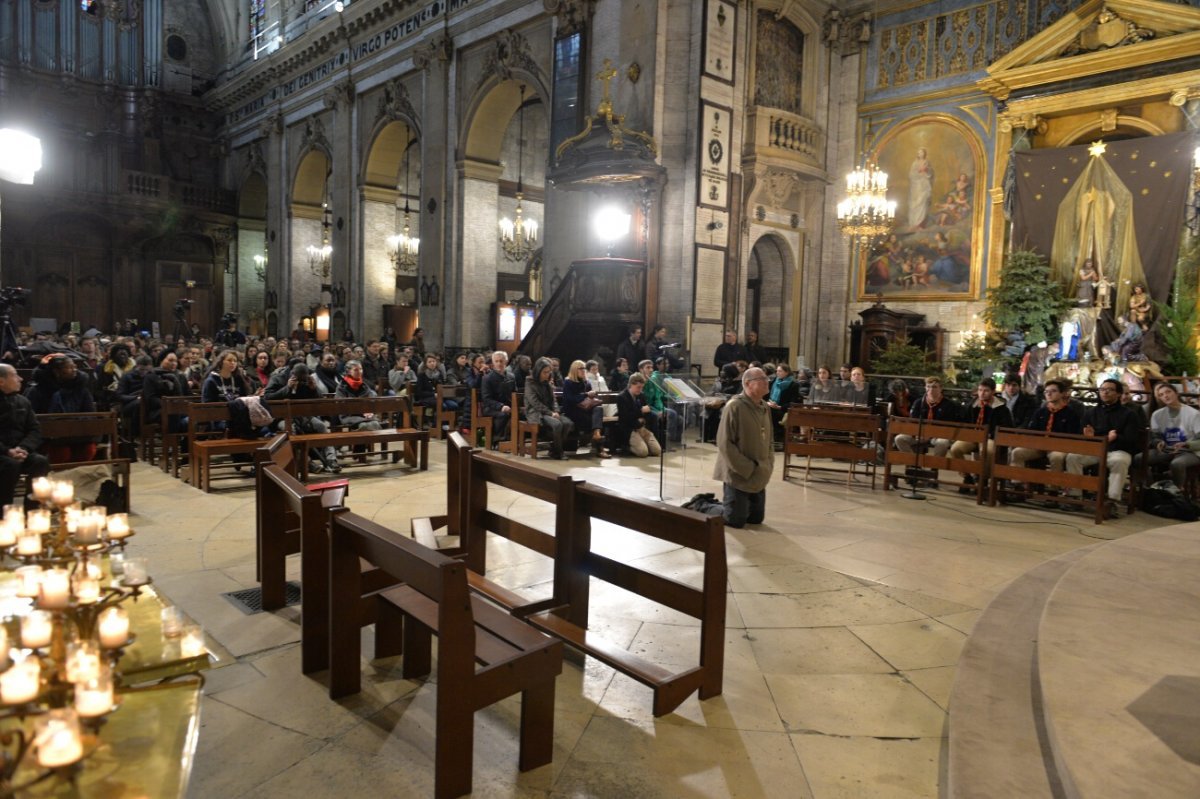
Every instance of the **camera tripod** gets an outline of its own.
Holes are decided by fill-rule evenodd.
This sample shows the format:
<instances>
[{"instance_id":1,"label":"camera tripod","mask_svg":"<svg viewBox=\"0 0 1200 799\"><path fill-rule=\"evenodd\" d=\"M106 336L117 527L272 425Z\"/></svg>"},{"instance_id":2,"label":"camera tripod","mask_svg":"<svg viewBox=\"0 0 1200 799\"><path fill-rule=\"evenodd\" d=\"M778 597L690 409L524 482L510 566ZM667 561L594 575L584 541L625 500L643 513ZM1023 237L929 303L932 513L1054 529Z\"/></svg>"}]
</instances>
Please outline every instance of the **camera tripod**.
<instances>
[{"instance_id":1,"label":"camera tripod","mask_svg":"<svg viewBox=\"0 0 1200 799\"><path fill-rule=\"evenodd\" d=\"M172 335L177 342L181 341L187 343L191 336L191 331L190 327L187 323L184 313L176 312L174 326Z\"/></svg>"},{"instance_id":2,"label":"camera tripod","mask_svg":"<svg viewBox=\"0 0 1200 799\"><path fill-rule=\"evenodd\" d=\"M0 357L8 353L12 353L14 363L20 361L19 340L8 309L5 309L0 312Z\"/></svg>"}]
</instances>

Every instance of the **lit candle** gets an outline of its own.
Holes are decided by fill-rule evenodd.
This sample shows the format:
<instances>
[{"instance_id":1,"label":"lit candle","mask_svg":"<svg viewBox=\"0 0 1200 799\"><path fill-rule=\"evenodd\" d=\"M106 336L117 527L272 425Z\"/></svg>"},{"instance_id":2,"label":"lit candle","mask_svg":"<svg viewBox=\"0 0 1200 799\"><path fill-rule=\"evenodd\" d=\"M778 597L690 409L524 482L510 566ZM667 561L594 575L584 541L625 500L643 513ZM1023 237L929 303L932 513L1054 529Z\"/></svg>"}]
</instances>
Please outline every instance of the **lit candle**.
<instances>
[{"instance_id":1,"label":"lit candle","mask_svg":"<svg viewBox=\"0 0 1200 799\"><path fill-rule=\"evenodd\" d=\"M127 586L138 586L147 584L149 580L147 564L147 558L137 557L135 558L126 558L124 565L124 573L122 579L122 583Z\"/></svg>"},{"instance_id":2,"label":"lit candle","mask_svg":"<svg viewBox=\"0 0 1200 799\"><path fill-rule=\"evenodd\" d=\"M71 504L74 499L74 487L72 482L68 481L58 481L53 483L51 494L51 498L54 504L64 507Z\"/></svg>"},{"instance_id":3,"label":"lit candle","mask_svg":"<svg viewBox=\"0 0 1200 799\"><path fill-rule=\"evenodd\" d=\"M78 681L75 688L75 708L80 716L89 718L105 715L113 709L113 681L111 671L106 667L98 667L95 674L89 679Z\"/></svg>"},{"instance_id":4,"label":"lit candle","mask_svg":"<svg viewBox=\"0 0 1200 799\"><path fill-rule=\"evenodd\" d=\"M76 576L74 593L79 604L84 605L93 604L99 600L101 591L100 579L81 573Z\"/></svg>"},{"instance_id":5,"label":"lit candle","mask_svg":"<svg viewBox=\"0 0 1200 799\"><path fill-rule=\"evenodd\" d=\"M82 506L78 503L74 503L62 510L65 516L67 529L69 533L75 533L82 514Z\"/></svg>"},{"instance_id":6,"label":"lit candle","mask_svg":"<svg viewBox=\"0 0 1200 799\"><path fill-rule=\"evenodd\" d=\"M206 650L202 626L198 625L188 625L183 628L180 644L181 656L185 658L198 657L206 654Z\"/></svg>"},{"instance_id":7,"label":"lit candle","mask_svg":"<svg viewBox=\"0 0 1200 799\"><path fill-rule=\"evenodd\" d=\"M53 617L48 611L40 610L33 610L22 619L21 626L21 637L22 645L27 648L38 648L48 646L51 642L53 631Z\"/></svg>"},{"instance_id":8,"label":"lit candle","mask_svg":"<svg viewBox=\"0 0 1200 799\"><path fill-rule=\"evenodd\" d=\"M52 568L44 571L42 575L38 600L38 605L43 608L60 609L68 606L70 598L70 574L66 569L58 568Z\"/></svg>"},{"instance_id":9,"label":"lit candle","mask_svg":"<svg viewBox=\"0 0 1200 799\"><path fill-rule=\"evenodd\" d=\"M0 547L5 547L12 546L16 541L18 530L23 529L23 521L18 525L6 518L3 522L0 522Z\"/></svg>"},{"instance_id":10,"label":"lit candle","mask_svg":"<svg viewBox=\"0 0 1200 799\"><path fill-rule=\"evenodd\" d=\"M37 723L34 741L37 751L37 763L44 768L57 768L72 764L80 760L83 754L82 738L77 713L72 709L59 709L51 711Z\"/></svg>"},{"instance_id":11,"label":"lit candle","mask_svg":"<svg viewBox=\"0 0 1200 799\"><path fill-rule=\"evenodd\" d=\"M40 533L49 533L51 525L51 515L49 510L41 509L28 512L26 522L28 530Z\"/></svg>"},{"instance_id":12,"label":"lit candle","mask_svg":"<svg viewBox=\"0 0 1200 799\"><path fill-rule=\"evenodd\" d=\"M162 634L168 638L177 637L181 635L183 629L184 617L180 610L172 605L161 609Z\"/></svg>"},{"instance_id":13,"label":"lit candle","mask_svg":"<svg viewBox=\"0 0 1200 799\"><path fill-rule=\"evenodd\" d=\"M0 625L0 664L6 663L8 660L8 656L9 648L7 627Z\"/></svg>"},{"instance_id":14,"label":"lit candle","mask_svg":"<svg viewBox=\"0 0 1200 799\"><path fill-rule=\"evenodd\" d=\"M69 682L76 683L87 681L95 678L100 672L102 664L98 647L93 641L76 641L69 646L66 664L66 677Z\"/></svg>"},{"instance_id":15,"label":"lit candle","mask_svg":"<svg viewBox=\"0 0 1200 799\"><path fill-rule=\"evenodd\" d=\"M129 619L124 610L118 607L111 607L100 613L98 621L98 628L100 643L104 648L112 649L124 646L129 641Z\"/></svg>"},{"instance_id":16,"label":"lit candle","mask_svg":"<svg viewBox=\"0 0 1200 799\"><path fill-rule=\"evenodd\" d=\"M111 574L115 577L123 576L125 559L125 554L121 552L113 552L110 556L110 562L109 560Z\"/></svg>"},{"instance_id":17,"label":"lit candle","mask_svg":"<svg viewBox=\"0 0 1200 799\"><path fill-rule=\"evenodd\" d=\"M33 700L38 695L40 684L40 661L35 657L28 657L14 663L7 671L0 675L0 700L9 705L19 704Z\"/></svg>"},{"instance_id":18,"label":"lit candle","mask_svg":"<svg viewBox=\"0 0 1200 799\"><path fill-rule=\"evenodd\" d=\"M100 541L101 522L94 517L89 515L85 515L80 517L76 523L75 538L80 544L86 545L95 544Z\"/></svg>"},{"instance_id":19,"label":"lit candle","mask_svg":"<svg viewBox=\"0 0 1200 799\"><path fill-rule=\"evenodd\" d=\"M18 555L39 555L42 551L42 533L31 529L22 531L16 536L17 551Z\"/></svg>"},{"instance_id":20,"label":"lit candle","mask_svg":"<svg viewBox=\"0 0 1200 799\"><path fill-rule=\"evenodd\" d=\"M20 566L14 571L18 578L17 596L21 597L32 598L37 597L39 592L42 573L41 566L36 565Z\"/></svg>"},{"instance_id":21,"label":"lit candle","mask_svg":"<svg viewBox=\"0 0 1200 799\"><path fill-rule=\"evenodd\" d=\"M128 516L126 513L110 514L107 518L108 537L111 539L121 539L126 537L130 534L130 530L128 522Z\"/></svg>"},{"instance_id":22,"label":"lit candle","mask_svg":"<svg viewBox=\"0 0 1200 799\"><path fill-rule=\"evenodd\" d=\"M49 478L44 476L35 478L32 482L32 492L34 496L38 501L43 502L51 498L53 488L53 484Z\"/></svg>"}]
</instances>

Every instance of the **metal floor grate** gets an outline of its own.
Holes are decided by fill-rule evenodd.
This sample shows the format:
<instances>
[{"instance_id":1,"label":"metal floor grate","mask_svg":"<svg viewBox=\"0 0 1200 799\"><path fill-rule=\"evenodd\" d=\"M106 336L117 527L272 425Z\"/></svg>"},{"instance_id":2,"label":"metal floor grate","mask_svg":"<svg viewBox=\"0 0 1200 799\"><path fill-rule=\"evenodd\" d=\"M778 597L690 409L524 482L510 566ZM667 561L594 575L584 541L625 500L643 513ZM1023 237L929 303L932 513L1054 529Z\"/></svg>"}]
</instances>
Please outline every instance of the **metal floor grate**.
<instances>
[{"instance_id":1,"label":"metal floor grate","mask_svg":"<svg viewBox=\"0 0 1200 799\"><path fill-rule=\"evenodd\" d=\"M263 612L262 601L262 588L251 588L221 594L235 607L247 615L251 615ZM295 581L287 581L285 589L285 606L290 607L301 603L302 593L300 584Z\"/></svg>"}]
</instances>

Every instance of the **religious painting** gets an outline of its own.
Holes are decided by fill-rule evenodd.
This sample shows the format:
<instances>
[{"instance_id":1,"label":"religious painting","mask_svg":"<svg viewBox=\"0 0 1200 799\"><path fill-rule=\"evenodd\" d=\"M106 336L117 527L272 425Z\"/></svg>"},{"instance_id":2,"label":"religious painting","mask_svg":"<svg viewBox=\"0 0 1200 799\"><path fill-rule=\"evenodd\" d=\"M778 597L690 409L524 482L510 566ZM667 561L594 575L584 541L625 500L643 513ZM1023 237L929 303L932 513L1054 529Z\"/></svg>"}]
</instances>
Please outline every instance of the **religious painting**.
<instances>
[{"instance_id":1,"label":"religious painting","mask_svg":"<svg viewBox=\"0 0 1200 799\"><path fill-rule=\"evenodd\" d=\"M979 138L963 123L946 115L917 117L886 132L875 149L877 165L889 175L887 197L897 203L895 224L892 232L859 251L858 300L882 296L889 299L968 300L977 298L982 257L982 228L986 190L985 166Z\"/></svg>"}]
</instances>

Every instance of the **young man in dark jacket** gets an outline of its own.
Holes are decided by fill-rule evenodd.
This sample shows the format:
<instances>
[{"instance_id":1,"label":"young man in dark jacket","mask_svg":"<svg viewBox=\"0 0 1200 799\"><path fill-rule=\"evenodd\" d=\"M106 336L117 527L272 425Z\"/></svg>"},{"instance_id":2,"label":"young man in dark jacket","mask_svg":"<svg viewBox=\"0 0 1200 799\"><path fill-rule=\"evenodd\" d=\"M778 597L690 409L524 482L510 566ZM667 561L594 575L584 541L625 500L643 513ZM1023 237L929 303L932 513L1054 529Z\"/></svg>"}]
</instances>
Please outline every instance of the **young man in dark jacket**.
<instances>
[{"instance_id":1,"label":"young man in dark jacket","mask_svg":"<svg viewBox=\"0 0 1200 799\"><path fill-rule=\"evenodd\" d=\"M662 453L659 442L647 427L647 420L654 416L643 395L646 379L644 375L636 373L629 377L628 385L618 396L617 405L618 409L617 440L620 446L627 447L630 454L636 457L657 456Z\"/></svg>"},{"instance_id":2,"label":"young man in dark jacket","mask_svg":"<svg viewBox=\"0 0 1200 799\"><path fill-rule=\"evenodd\" d=\"M1103 381L1099 387L1100 404L1086 410L1083 421L1083 434L1089 436L1100 436L1106 438L1106 456L1108 475L1108 492L1107 514L1111 519L1116 517L1124 486L1133 455L1141 450L1141 422L1135 415L1137 411L1120 402L1125 388L1119 380L1109 378ZM1098 464L1098 458L1075 453L1066 455L1066 472L1081 475L1084 468Z\"/></svg>"},{"instance_id":3,"label":"young man in dark jacket","mask_svg":"<svg viewBox=\"0 0 1200 799\"><path fill-rule=\"evenodd\" d=\"M12 504L15 489L22 473L35 477L49 474L50 464L47 458L37 453L43 439L37 419L29 400L20 395L22 379L11 365L0 363L0 459L0 505Z\"/></svg>"},{"instance_id":4,"label":"young man in dark jacket","mask_svg":"<svg viewBox=\"0 0 1200 799\"><path fill-rule=\"evenodd\" d=\"M961 421L987 427L988 431L987 450L990 454L994 450L993 438L998 427L1014 427L1013 420L1006 403L996 396L996 384L993 378L984 378L979 381L976 391L977 399L963 414ZM950 456L954 458L966 458L973 454L982 457L979 453L979 445L973 442L955 441L950 448ZM963 474L964 485L959 488L959 493L966 494L976 493L969 486L975 484L975 475Z\"/></svg>"}]
</instances>

